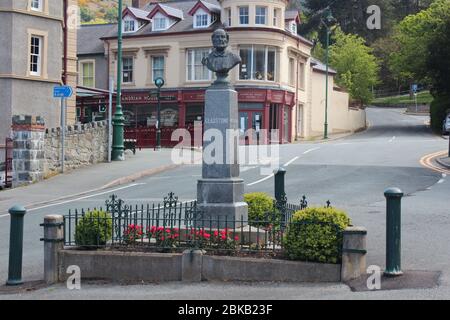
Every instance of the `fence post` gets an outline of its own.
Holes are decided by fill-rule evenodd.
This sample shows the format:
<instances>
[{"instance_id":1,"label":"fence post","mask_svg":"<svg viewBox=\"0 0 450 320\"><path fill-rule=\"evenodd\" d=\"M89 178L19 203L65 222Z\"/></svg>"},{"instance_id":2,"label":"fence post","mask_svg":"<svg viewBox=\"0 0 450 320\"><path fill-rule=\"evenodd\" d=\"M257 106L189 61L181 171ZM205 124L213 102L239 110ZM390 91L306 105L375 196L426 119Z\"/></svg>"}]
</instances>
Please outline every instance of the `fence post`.
<instances>
[{"instance_id":1,"label":"fence post","mask_svg":"<svg viewBox=\"0 0 450 320\"><path fill-rule=\"evenodd\" d=\"M342 260L341 271L341 281L344 282L354 279L358 278L366 272L366 244L367 230L362 227L347 227L343 232Z\"/></svg>"},{"instance_id":2,"label":"fence post","mask_svg":"<svg viewBox=\"0 0 450 320\"><path fill-rule=\"evenodd\" d=\"M401 201L404 194L399 188L390 188L385 191L385 196L387 200L386 219L387 217L386 226L386 268L384 272L385 276L398 276L403 274L401 270Z\"/></svg>"},{"instance_id":3,"label":"fence post","mask_svg":"<svg viewBox=\"0 0 450 320\"><path fill-rule=\"evenodd\" d=\"M58 252L63 249L64 245L64 220L63 216L59 215L47 215L44 219L44 223L40 226L44 226L44 238L41 240L44 241L44 279L47 284L53 284L59 281Z\"/></svg>"},{"instance_id":4,"label":"fence post","mask_svg":"<svg viewBox=\"0 0 450 320\"><path fill-rule=\"evenodd\" d=\"M275 171L275 198L277 202L279 202L283 201L284 197L286 196L285 189L285 178L286 170L282 167Z\"/></svg>"},{"instance_id":5,"label":"fence post","mask_svg":"<svg viewBox=\"0 0 450 320\"><path fill-rule=\"evenodd\" d=\"M9 260L8 279L6 284L11 286L15 285L19 285L23 283L22 278L22 269L23 247L23 234L24 216L26 213L26 209L21 206L17 205L9 209L9 212L11 217L10 228L10 237Z\"/></svg>"}]
</instances>

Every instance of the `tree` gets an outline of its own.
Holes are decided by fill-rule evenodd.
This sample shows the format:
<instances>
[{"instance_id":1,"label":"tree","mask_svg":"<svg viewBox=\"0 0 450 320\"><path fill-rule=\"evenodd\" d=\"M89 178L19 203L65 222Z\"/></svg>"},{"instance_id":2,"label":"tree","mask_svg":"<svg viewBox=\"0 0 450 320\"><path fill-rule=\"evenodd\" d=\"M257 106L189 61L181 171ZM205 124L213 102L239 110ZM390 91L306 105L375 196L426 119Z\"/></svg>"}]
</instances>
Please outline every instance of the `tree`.
<instances>
[{"instance_id":1,"label":"tree","mask_svg":"<svg viewBox=\"0 0 450 320\"><path fill-rule=\"evenodd\" d=\"M395 29L394 40L398 45L398 50L392 53L390 57L390 67L393 73L400 78L410 82L415 81L425 83L430 83L430 75L433 76L429 71L427 64L427 58L429 55L429 49L432 42L439 41L434 38L437 30L442 30L446 22L450 20L450 0L436 0L429 8L414 15L410 15L403 19Z\"/></svg>"},{"instance_id":2,"label":"tree","mask_svg":"<svg viewBox=\"0 0 450 320\"><path fill-rule=\"evenodd\" d=\"M434 99L431 105L431 127L435 132L440 133L442 128L442 123L450 109L450 33L447 31L450 30L450 20L448 20L437 29L435 31L428 46L429 54L426 63L431 81L432 87L432 92Z\"/></svg>"},{"instance_id":3,"label":"tree","mask_svg":"<svg viewBox=\"0 0 450 320\"><path fill-rule=\"evenodd\" d=\"M95 18L95 15L89 8L85 7L80 7L80 14L82 23L84 23L89 22Z\"/></svg>"},{"instance_id":4,"label":"tree","mask_svg":"<svg viewBox=\"0 0 450 320\"><path fill-rule=\"evenodd\" d=\"M378 82L378 76L379 68L378 61L372 53L372 49L366 45L364 39L354 34L345 34L340 28L336 28L333 37L334 43L330 48L330 65L338 72L337 77L337 83L348 90L352 98L359 101L363 104L369 103L373 98L372 89Z\"/></svg>"}]
</instances>

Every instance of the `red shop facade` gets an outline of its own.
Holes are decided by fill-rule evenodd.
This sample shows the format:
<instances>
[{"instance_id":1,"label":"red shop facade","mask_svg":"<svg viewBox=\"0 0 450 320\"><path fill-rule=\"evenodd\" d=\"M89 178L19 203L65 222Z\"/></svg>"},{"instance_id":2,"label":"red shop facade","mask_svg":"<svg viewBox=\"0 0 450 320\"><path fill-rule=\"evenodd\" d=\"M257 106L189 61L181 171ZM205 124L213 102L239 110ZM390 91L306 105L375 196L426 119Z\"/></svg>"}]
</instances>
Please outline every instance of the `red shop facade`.
<instances>
[{"instance_id":1,"label":"red shop facade","mask_svg":"<svg viewBox=\"0 0 450 320\"><path fill-rule=\"evenodd\" d=\"M280 143L291 143L292 111L295 104L295 94L286 90L253 88L237 88L239 107L239 123L242 137L249 128L258 132L263 129L270 130L278 129ZM171 141L172 134L176 129L184 128L190 131L193 141L195 121L204 121L205 89L182 89L178 90L162 90L161 95L161 112L162 146L167 147L172 147L178 144L178 141ZM125 139L135 139L139 148L152 148L156 145L157 100L156 95L143 90L129 91L124 90L122 94L122 105L125 121ZM77 120L82 123L107 119L108 95L103 93L90 96L77 96ZM115 110L115 99L113 99L113 110Z\"/></svg>"}]
</instances>

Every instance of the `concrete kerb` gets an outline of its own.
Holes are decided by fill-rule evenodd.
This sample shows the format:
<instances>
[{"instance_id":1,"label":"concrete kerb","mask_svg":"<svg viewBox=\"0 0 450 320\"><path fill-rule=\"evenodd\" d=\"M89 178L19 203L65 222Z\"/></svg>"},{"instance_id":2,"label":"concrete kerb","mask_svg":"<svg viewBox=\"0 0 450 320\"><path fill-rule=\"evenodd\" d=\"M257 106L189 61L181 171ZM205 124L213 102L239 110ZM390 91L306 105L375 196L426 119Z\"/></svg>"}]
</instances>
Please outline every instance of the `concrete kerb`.
<instances>
[{"instance_id":1,"label":"concrete kerb","mask_svg":"<svg viewBox=\"0 0 450 320\"><path fill-rule=\"evenodd\" d=\"M436 158L435 160L438 164L447 169L450 169L450 158L446 157L442 158ZM441 159L445 159L443 158L449 159L448 162L448 163Z\"/></svg>"},{"instance_id":2,"label":"concrete kerb","mask_svg":"<svg viewBox=\"0 0 450 320\"><path fill-rule=\"evenodd\" d=\"M46 283L51 284L57 281L65 281L69 275L65 272L69 266L75 265L80 268L81 278L85 280L103 280L115 282L127 281L158 282L176 281L191 282L211 281L288 282L344 282L361 277L365 273L366 263L366 229L355 227L349 228L344 232L342 264L330 264L274 259L207 255L205 251L199 250L186 250L182 253L153 253L106 250L92 251L84 251L79 248L64 248L61 241L62 237L60 222L64 220L62 216L47 216L44 223L45 247L44 272Z\"/></svg>"},{"instance_id":3,"label":"concrete kerb","mask_svg":"<svg viewBox=\"0 0 450 320\"><path fill-rule=\"evenodd\" d=\"M32 209L36 207L43 206L56 202L61 201L68 200L72 198L83 196L93 193L101 191L121 185L129 183L142 178L147 177L167 171L175 169L181 165L169 165L160 167L146 170L124 177L114 180L98 188L93 189L74 194L64 196L45 201L39 202L34 203L25 205L26 210ZM25 187L20 187L16 189L24 188Z\"/></svg>"}]
</instances>

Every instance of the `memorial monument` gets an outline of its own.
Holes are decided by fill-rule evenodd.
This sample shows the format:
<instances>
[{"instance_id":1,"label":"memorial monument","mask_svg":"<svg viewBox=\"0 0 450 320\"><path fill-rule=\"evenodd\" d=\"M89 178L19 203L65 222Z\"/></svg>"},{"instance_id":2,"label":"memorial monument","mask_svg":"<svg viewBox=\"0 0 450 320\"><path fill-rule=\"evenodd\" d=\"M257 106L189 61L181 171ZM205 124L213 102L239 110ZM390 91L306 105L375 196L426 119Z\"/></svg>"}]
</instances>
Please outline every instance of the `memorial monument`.
<instances>
[{"instance_id":1,"label":"memorial monument","mask_svg":"<svg viewBox=\"0 0 450 320\"><path fill-rule=\"evenodd\" d=\"M206 90L205 103L205 109L203 155L202 179L198 181L198 208L206 228L212 220L213 227L233 227L236 220L238 225L242 218L246 222L248 218L248 205L243 201L244 187L244 181L239 178L240 172L238 157L239 140L238 107L238 95L228 80L229 71L241 63L241 58L227 49L229 41L229 35L222 29L218 29L213 33L212 38L214 49L202 62L208 69L216 74L216 81Z\"/></svg>"}]
</instances>

